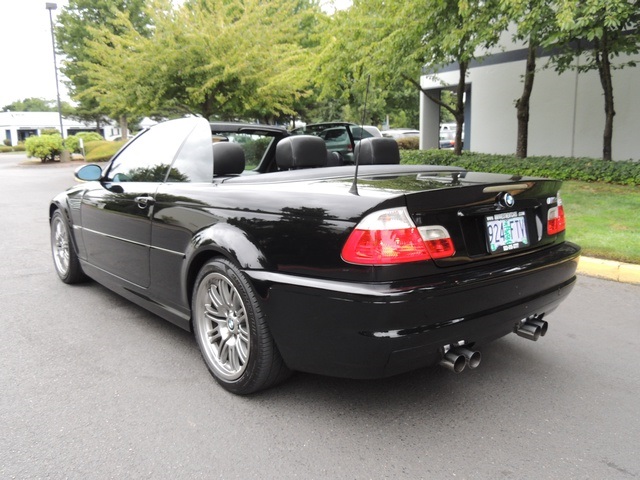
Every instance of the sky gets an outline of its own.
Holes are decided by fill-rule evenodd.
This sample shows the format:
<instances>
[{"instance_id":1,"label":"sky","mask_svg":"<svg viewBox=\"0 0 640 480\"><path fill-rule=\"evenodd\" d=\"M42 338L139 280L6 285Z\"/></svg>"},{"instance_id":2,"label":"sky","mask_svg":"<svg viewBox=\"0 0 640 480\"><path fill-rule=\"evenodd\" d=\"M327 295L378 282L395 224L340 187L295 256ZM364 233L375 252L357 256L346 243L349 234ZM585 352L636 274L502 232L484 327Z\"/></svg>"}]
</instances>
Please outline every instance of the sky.
<instances>
[{"instance_id":1,"label":"sky","mask_svg":"<svg viewBox=\"0 0 640 480\"><path fill-rule=\"evenodd\" d=\"M56 100L56 88L50 22L45 0L0 0L0 45L2 45L2 59L0 63L0 109L15 101L31 97L39 97L48 100ZM62 6L68 5L68 0L52 0L52 3L57 3L58 9L53 11L54 21ZM67 90L61 80L60 85L61 100L69 101Z\"/></svg>"},{"instance_id":2,"label":"sky","mask_svg":"<svg viewBox=\"0 0 640 480\"><path fill-rule=\"evenodd\" d=\"M45 0L0 0L0 44L2 48L0 67L0 110L5 106L19 100L32 97L56 100L56 86L49 14ZM325 0L326 8L333 3L336 8L342 9L350 5L350 0ZM60 97L62 101L70 101L63 79L59 76ZM58 9L53 11L54 24L61 9L68 4L68 0L54 0L50 3L57 3ZM58 55L58 67L60 67L60 56Z\"/></svg>"}]
</instances>

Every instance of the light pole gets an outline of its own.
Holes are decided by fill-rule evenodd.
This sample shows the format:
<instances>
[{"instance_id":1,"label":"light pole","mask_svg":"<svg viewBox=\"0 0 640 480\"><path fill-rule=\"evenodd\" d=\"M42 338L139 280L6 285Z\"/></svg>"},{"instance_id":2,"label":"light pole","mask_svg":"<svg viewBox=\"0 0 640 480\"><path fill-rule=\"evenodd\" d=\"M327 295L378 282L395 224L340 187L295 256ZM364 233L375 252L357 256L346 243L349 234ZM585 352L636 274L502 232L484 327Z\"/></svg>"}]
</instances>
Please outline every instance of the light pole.
<instances>
[{"instance_id":1,"label":"light pole","mask_svg":"<svg viewBox=\"0 0 640 480\"><path fill-rule=\"evenodd\" d=\"M51 32L52 44L53 52L54 68L56 85L57 99L57 106L59 118L60 130L60 134L64 140L64 135L62 117L59 87L58 74L56 54L54 33L52 15L52 11L57 9L57 4L46 2L46 8L49 12Z\"/></svg>"}]
</instances>

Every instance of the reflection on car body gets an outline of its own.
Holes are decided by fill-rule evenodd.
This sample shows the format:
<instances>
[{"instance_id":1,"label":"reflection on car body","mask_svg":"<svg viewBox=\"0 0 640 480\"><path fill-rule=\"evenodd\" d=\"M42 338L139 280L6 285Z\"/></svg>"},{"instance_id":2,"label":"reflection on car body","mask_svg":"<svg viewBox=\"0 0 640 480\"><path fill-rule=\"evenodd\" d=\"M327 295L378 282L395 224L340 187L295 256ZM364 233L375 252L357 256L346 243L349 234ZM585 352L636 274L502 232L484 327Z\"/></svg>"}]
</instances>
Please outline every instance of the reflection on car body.
<instances>
[{"instance_id":1,"label":"reflection on car body","mask_svg":"<svg viewBox=\"0 0 640 480\"><path fill-rule=\"evenodd\" d=\"M330 156L324 140L314 135L292 135L281 128L258 125L211 123L195 117L159 123L122 148L104 168L88 164L75 174L83 182L56 196L50 204L51 242L56 272L65 283L75 283L89 277L177 325L193 332L208 370L225 389L242 395L273 386L295 370L353 378L379 378L438 363L455 371L479 366L481 346L511 332L534 340L548 331L548 316L572 290L580 248L565 240L565 217L557 180L471 172L455 167L398 165L397 142L387 138L363 138L358 146L358 192L352 190L355 166L327 166Z\"/></svg>"}]
</instances>

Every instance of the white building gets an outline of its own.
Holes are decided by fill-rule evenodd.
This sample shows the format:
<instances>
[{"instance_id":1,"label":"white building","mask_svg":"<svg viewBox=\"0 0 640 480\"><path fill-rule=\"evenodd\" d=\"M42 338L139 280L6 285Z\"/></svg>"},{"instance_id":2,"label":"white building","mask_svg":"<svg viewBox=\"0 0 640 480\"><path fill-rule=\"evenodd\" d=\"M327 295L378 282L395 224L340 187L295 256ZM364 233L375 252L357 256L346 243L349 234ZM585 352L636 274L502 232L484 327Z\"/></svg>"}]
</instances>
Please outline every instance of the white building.
<instances>
[{"instance_id":1,"label":"white building","mask_svg":"<svg viewBox=\"0 0 640 480\"><path fill-rule=\"evenodd\" d=\"M9 139L12 145L16 145L30 136L37 135L39 136L44 129L55 129L60 130L60 120L57 112L0 112L0 140ZM96 131L96 124L92 122L85 123L63 117L62 122L64 138L80 132ZM106 124L100 127L100 132L107 140L120 135L120 128L116 126Z\"/></svg>"},{"instance_id":2,"label":"white building","mask_svg":"<svg viewBox=\"0 0 640 480\"><path fill-rule=\"evenodd\" d=\"M533 156L543 155L602 158L605 116L603 91L597 71L579 74L572 70L559 75L552 69L543 69L549 57L537 58L537 68L530 104L528 155ZM509 34L504 34L501 46L493 50L481 61L472 62L469 69L465 102L464 148L475 152L505 154L514 154L516 150L517 124L515 102L522 94L527 52L526 47L512 43ZM615 109L612 149L613 158L617 160L640 159L640 136L637 129L640 124L640 68L628 67L612 71ZM420 111L421 148L438 148L439 107L421 94ZM459 79L459 70L457 64L447 66L434 75L422 75L421 86L437 95L444 89L455 87ZM617 58L614 65L631 59ZM640 63L640 55L634 59Z\"/></svg>"}]
</instances>

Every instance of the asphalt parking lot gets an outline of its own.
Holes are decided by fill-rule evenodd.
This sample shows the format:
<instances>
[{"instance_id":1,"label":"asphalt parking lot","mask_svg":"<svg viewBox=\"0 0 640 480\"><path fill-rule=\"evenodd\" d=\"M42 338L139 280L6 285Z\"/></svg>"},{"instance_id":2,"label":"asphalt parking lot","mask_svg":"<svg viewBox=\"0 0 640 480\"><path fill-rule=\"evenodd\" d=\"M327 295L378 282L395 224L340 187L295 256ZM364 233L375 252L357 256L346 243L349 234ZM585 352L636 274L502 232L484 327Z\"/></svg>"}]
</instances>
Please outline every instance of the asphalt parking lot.
<instances>
[{"instance_id":1,"label":"asphalt parking lot","mask_svg":"<svg viewBox=\"0 0 640 480\"><path fill-rule=\"evenodd\" d=\"M0 266L0 478L160 478L447 479L630 479L640 477L640 286L581 276L572 296L549 318L549 334L535 343L511 334L483 349L480 368L457 375L437 367L379 381L353 381L298 373L280 387L249 397L235 397L218 387L204 366L192 336L93 283L67 287L56 277L50 256L47 211L49 198L73 182L71 165L20 165L25 159L18 155L0 155L2 262Z\"/></svg>"}]
</instances>

